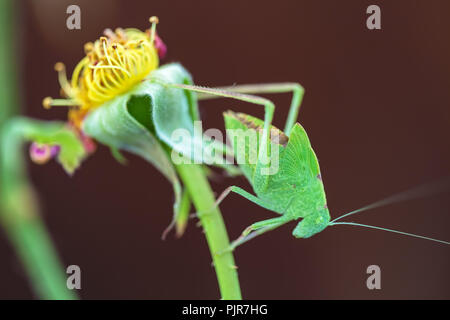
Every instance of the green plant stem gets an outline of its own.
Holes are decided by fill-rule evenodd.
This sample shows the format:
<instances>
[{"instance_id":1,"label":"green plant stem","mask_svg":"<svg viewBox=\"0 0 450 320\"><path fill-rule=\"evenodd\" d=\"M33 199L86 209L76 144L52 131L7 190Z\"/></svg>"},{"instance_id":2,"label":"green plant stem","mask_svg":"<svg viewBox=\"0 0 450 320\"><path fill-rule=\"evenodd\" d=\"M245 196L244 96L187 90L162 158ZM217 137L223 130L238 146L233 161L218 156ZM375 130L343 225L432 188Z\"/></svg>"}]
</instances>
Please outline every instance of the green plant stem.
<instances>
[{"instance_id":1,"label":"green plant stem","mask_svg":"<svg viewBox=\"0 0 450 320\"><path fill-rule=\"evenodd\" d=\"M13 219L7 223L3 222L10 240L14 246L16 253L20 259L28 275L34 291L40 299L63 300L69 300L78 298L74 292L70 290L66 287L66 274L62 272L63 268L57 257L51 241L44 225L39 217L30 213L31 209L27 212L23 211L8 212ZM23 190L20 197L23 198Z\"/></svg>"},{"instance_id":2,"label":"green plant stem","mask_svg":"<svg viewBox=\"0 0 450 320\"><path fill-rule=\"evenodd\" d=\"M4 229L24 267L29 276L32 286L38 297L45 299L73 299L77 296L66 287L66 275L61 265L46 229L39 215L34 199L34 193L28 181L25 169L22 146L23 138L7 129L9 125L11 116L17 113L18 105L17 75L13 36L13 30L15 30L15 13L14 6L18 2L9 0L0 0L0 99L1 104L0 113L0 222Z\"/></svg>"},{"instance_id":3,"label":"green plant stem","mask_svg":"<svg viewBox=\"0 0 450 320\"><path fill-rule=\"evenodd\" d=\"M27 122L12 118L4 124L0 131L0 221L6 232L29 277L34 290L39 297L45 299L76 299L75 293L66 287L66 275L62 266L58 259L57 254L40 216L34 191L28 180L25 169L23 144L28 130Z\"/></svg>"},{"instance_id":4,"label":"green plant stem","mask_svg":"<svg viewBox=\"0 0 450 320\"><path fill-rule=\"evenodd\" d=\"M206 214L199 216L203 227L215 268L222 299L226 300L237 299L242 299L238 277L233 255L231 251L222 252L230 246L229 238L226 229L220 210L217 208L211 211L215 203L215 199L209 183L201 166L194 164L181 164L176 166L178 172L191 197L197 212L209 212Z\"/></svg>"}]
</instances>

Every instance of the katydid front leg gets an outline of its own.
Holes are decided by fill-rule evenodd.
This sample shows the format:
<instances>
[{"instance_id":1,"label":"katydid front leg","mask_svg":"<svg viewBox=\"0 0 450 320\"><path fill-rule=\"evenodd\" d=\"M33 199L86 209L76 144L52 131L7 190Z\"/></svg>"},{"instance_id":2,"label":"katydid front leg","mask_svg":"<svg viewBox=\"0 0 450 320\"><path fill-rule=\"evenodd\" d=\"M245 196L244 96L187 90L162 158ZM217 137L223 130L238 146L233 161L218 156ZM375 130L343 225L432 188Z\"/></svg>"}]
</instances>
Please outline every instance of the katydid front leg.
<instances>
[{"instance_id":1,"label":"katydid front leg","mask_svg":"<svg viewBox=\"0 0 450 320\"><path fill-rule=\"evenodd\" d=\"M252 94L264 94L279 93L292 92L293 96L292 97L289 113L285 124L284 133L288 136L297 119L304 93L304 88L298 83L269 83L265 84L249 84L232 86L224 87L217 87L213 89L215 89L239 93ZM200 100L212 99L216 98L220 98L220 96L210 94L206 93L201 93L196 97Z\"/></svg>"}]
</instances>

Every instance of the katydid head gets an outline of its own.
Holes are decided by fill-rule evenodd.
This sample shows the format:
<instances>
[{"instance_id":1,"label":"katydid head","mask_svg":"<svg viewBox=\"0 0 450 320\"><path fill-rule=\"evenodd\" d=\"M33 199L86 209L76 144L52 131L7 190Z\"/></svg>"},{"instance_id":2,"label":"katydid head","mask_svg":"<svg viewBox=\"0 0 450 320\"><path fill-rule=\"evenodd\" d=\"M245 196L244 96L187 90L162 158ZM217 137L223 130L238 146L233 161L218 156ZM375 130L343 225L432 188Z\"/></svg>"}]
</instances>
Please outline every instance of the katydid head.
<instances>
[{"instance_id":1,"label":"katydid head","mask_svg":"<svg viewBox=\"0 0 450 320\"><path fill-rule=\"evenodd\" d=\"M329 211L326 205L325 205L312 214L307 216L301 221L297 225L293 231L293 236L297 238L308 238L322 231L329 225L330 221L330 216Z\"/></svg>"}]
</instances>

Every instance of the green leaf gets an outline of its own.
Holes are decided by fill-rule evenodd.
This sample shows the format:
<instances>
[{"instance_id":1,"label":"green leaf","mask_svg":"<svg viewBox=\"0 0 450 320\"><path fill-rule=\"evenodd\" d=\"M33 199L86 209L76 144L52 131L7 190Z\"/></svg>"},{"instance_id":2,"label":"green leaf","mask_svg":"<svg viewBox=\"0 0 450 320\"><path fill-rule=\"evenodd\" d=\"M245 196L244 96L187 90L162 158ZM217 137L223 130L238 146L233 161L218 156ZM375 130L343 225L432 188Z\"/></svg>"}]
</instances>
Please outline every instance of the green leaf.
<instances>
[{"instance_id":1,"label":"green leaf","mask_svg":"<svg viewBox=\"0 0 450 320\"><path fill-rule=\"evenodd\" d=\"M202 163L202 145L200 137L194 136L194 126L193 121L198 119L198 112L197 101L195 93L175 88L170 88L164 85L169 83L176 84L191 84L192 80L190 74L179 64L170 64L159 68L151 73L149 77L149 81L145 82L135 90L132 94L136 96L140 95L149 99L151 103L151 107L149 112L152 120L149 128L154 130L154 132L159 139L176 151L190 159L196 160ZM184 132L191 138L191 141L180 141L173 135L175 131ZM133 102L132 98L129 102L129 108L132 108L130 102Z\"/></svg>"},{"instance_id":2,"label":"green leaf","mask_svg":"<svg viewBox=\"0 0 450 320\"><path fill-rule=\"evenodd\" d=\"M10 120L5 126L2 132L2 160L10 167L16 167L15 162L20 160L21 156L21 152L20 148L22 143L26 141L33 141L41 144L56 145L60 146L60 151L57 156L57 160L70 175L80 166L82 161L87 155L82 142L74 131L66 125L66 123L57 121L51 122L40 121L22 117L18 117Z\"/></svg>"}]
</instances>

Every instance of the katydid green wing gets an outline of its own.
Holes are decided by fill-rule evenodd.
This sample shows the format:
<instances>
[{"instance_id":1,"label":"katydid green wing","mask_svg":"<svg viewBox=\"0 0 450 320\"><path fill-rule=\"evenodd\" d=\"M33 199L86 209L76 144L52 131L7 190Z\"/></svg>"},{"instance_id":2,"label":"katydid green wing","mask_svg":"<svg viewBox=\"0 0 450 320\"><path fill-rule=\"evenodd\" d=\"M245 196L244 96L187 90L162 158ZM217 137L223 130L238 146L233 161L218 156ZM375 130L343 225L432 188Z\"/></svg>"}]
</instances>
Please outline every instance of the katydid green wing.
<instances>
[{"instance_id":1,"label":"katydid green wing","mask_svg":"<svg viewBox=\"0 0 450 320\"><path fill-rule=\"evenodd\" d=\"M262 134L263 121L250 115L228 111L229 112L224 113L225 125L228 137L231 141L233 148L235 158L247 179L252 182L255 174L257 157L258 157L259 147L259 140ZM277 155L283 153L285 144L288 138L278 129L272 125L271 130L271 142L269 148L272 152L275 147L277 150ZM276 138L278 139L277 143L273 142Z\"/></svg>"}]
</instances>

